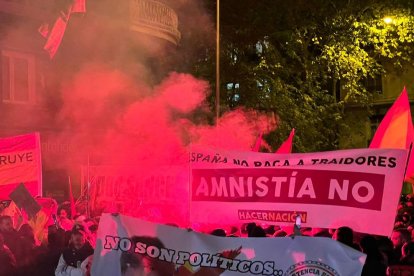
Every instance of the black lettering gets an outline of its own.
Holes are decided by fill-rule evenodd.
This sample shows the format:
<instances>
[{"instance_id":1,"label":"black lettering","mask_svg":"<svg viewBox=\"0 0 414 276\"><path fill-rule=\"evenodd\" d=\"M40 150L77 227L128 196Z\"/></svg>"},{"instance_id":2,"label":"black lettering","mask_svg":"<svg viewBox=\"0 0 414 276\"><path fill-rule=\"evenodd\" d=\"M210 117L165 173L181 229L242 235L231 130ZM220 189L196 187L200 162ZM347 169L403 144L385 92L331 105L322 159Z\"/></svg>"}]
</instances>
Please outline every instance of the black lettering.
<instances>
[{"instance_id":1,"label":"black lettering","mask_svg":"<svg viewBox=\"0 0 414 276\"><path fill-rule=\"evenodd\" d=\"M9 164L13 164L16 163L16 155L13 155L14 158L12 162L12 160L10 154L8 157L8 162Z\"/></svg>"},{"instance_id":2,"label":"black lettering","mask_svg":"<svg viewBox=\"0 0 414 276\"><path fill-rule=\"evenodd\" d=\"M264 269L263 274L266 275L273 275L274 267L274 262L265 262L264 265Z\"/></svg>"},{"instance_id":3,"label":"black lettering","mask_svg":"<svg viewBox=\"0 0 414 276\"><path fill-rule=\"evenodd\" d=\"M344 164L352 164L354 161L354 159L352 158L347 158L344 160Z\"/></svg>"},{"instance_id":4,"label":"black lettering","mask_svg":"<svg viewBox=\"0 0 414 276\"><path fill-rule=\"evenodd\" d=\"M371 166L376 166L376 158L377 160L376 156L369 156L368 158L367 165L369 166L373 165Z\"/></svg>"},{"instance_id":5,"label":"black lettering","mask_svg":"<svg viewBox=\"0 0 414 276\"><path fill-rule=\"evenodd\" d=\"M358 157L355 161L356 164L361 165L365 163L366 159L365 157Z\"/></svg>"},{"instance_id":6,"label":"black lettering","mask_svg":"<svg viewBox=\"0 0 414 276\"><path fill-rule=\"evenodd\" d=\"M382 167L386 167L386 165L387 157L383 156L379 156L378 166Z\"/></svg>"},{"instance_id":7,"label":"black lettering","mask_svg":"<svg viewBox=\"0 0 414 276\"><path fill-rule=\"evenodd\" d=\"M391 168L395 168L396 166L396 159L395 157L391 157L390 159L389 157L389 162L388 167Z\"/></svg>"},{"instance_id":8,"label":"black lettering","mask_svg":"<svg viewBox=\"0 0 414 276\"><path fill-rule=\"evenodd\" d=\"M259 161L254 161L255 168L256 167L261 167L262 163Z\"/></svg>"}]
</instances>

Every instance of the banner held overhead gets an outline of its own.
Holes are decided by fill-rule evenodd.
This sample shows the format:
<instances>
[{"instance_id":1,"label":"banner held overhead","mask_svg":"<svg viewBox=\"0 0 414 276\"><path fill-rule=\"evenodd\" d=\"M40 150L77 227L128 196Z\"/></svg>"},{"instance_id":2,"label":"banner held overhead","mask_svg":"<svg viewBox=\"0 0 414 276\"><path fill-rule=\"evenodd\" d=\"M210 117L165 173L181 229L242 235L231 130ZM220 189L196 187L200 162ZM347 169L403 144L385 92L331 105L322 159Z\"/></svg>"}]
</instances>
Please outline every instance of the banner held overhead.
<instances>
[{"instance_id":1,"label":"banner held overhead","mask_svg":"<svg viewBox=\"0 0 414 276\"><path fill-rule=\"evenodd\" d=\"M302 216L303 226L308 227L336 228L342 226L349 226L356 231L387 236L392 232L396 210L404 177L407 150L384 149L378 150L368 149L348 150L302 154L281 155L246 152L223 151L204 148L191 152L191 214L190 219L192 223L214 223L224 225L237 225L248 221L265 222L281 225L294 223L295 214Z\"/></svg>"},{"instance_id":2,"label":"banner held overhead","mask_svg":"<svg viewBox=\"0 0 414 276\"><path fill-rule=\"evenodd\" d=\"M42 192L42 168L41 161L40 138L38 133L29 134L5 138L0 138L0 199L8 199L11 192L22 182L32 196L41 196Z\"/></svg>"},{"instance_id":3,"label":"banner held overhead","mask_svg":"<svg viewBox=\"0 0 414 276\"><path fill-rule=\"evenodd\" d=\"M140 273L149 269L156 275L275 275L282 276L307 275L346 276L360 275L366 256L362 253L333 240L328 238L321 238L305 237L264 239L260 238L229 238L206 235L173 227L151 223L134 218L120 215L103 214L100 220L96 247L93 260L92 275L110 276L133 275L145 275Z\"/></svg>"}]
</instances>

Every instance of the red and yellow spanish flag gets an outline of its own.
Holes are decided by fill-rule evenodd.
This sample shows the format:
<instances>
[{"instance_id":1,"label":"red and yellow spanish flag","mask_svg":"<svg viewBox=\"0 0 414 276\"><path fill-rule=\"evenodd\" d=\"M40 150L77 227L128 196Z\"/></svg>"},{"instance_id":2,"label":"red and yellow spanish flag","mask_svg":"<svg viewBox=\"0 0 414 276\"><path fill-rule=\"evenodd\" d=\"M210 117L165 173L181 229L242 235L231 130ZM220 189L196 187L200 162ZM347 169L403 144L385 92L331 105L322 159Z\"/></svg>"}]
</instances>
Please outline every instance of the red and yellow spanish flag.
<instances>
[{"instance_id":1,"label":"red and yellow spanish flag","mask_svg":"<svg viewBox=\"0 0 414 276\"><path fill-rule=\"evenodd\" d=\"M372 148L384 148L405 149L409 149L414 139L414 134L409 99L405 86L402 92L388 111L379 126L373 138L369 147ZM414 173L414 160L411 154L406 173L406 180L410 180L410 178Z\"/></svg>"}]
</instances>

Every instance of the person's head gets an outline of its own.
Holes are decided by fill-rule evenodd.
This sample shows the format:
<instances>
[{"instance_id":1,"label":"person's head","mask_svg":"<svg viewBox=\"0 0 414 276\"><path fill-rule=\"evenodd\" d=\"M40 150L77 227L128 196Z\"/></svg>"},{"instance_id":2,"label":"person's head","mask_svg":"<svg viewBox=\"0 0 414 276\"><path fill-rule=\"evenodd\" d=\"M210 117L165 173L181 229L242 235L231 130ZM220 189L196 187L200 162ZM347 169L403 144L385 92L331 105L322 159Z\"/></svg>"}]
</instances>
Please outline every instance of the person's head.
<instances>
[{"instance_id":1,"label":"person's head","mask_svg":"<svg viewBox=\"0 0 414 276\"><path fill-rule=\"evenodd\" d=\"M61 208L60 210L59 208L58 215L60 219L64 219L68 218L68 213L66 209L65 208Z\"/></svg>"},{"instance_id":2,"label":"person's head","mask_svg":"<svg viewBox=\"0 0 414 276\"><path fill-rule=\"evenodd\" d=\"M408 242L406 242L402 247L402 257L410 257L414 256L414 242L410 241Z\"/></svg>"},{"instance_id":3,"label":"person's head","mask_svg":"<svg viewBox=\"0 0 414 276\"><path fill-rule=\"evenodd\" d=\"M391 240L393 244L394 248L402 247L403 244L409 241L411 236L408 230L403 228L404 229L398 229L394 230L391 236Z\"/></svg>"},{"instance_id":4,"label":"person's head","mask_svg":"<svg viewBox=\"0 0 414 276\"><path fill-rule=\"evenodd\" d=\"M272 236L273 236L276 231L275 226L273 225L269 225L271 226L266 227L265 231L267 235Z\"/></svg>"},{"instance_id":5,"label":"person's head","mask_svg":"<svg viewBox=\"0 0 414 276\"><path fill-rule=\"evenodd\" d=\"M262 227L258 226L256 226L256 227L252 229L249 233L249 237L266 237L266 233Z\"/></svg>"},{"instance_id":6,"label":"person's head","mask_svg":"<svg viewBox=\"0 0 414 276\"><path fill-rule=\"evenodd\" d=\"M366 235L368 236L365 236L361 239L360 244L363 253L364 253L368 255L369 254L375 253L379 251L376 239L372 236L370 235Z\"/></svg>"},{"instance_id":7,"label":"person's head","mask_svg":"<svg viewBox=\"0 0 414 276\"><path fill-rule=\"evenodd\" d=\"M18 232L20 237L23 238L24 238L25 241L30 242L33 244L35 244L35 239L32 227L31 226L27 224L23 224L20 228Z\"/></svg>"},{"instance_id":8,"label":"person's head","mask_svg":"<svg viewBox=\"0 0 414 276\"><path fill-rule=\"evenodd\" d=\"M328 229L317 229L319 230L315 230L313 234L313 237L325 237L332 238L332 235L330 234Z\"/></svg>"},{"instance_id":9,"label":"person's head","mask_svg":"<svg viewBox=\"0 0 414 276\"><path fill-rule=\"evenodd\" d=\"M352 247L353 243L353 231L351 228L347 227L339 227L335 232L332 238L333 239L338 241L342 243L351 247Z\"/></svg>"},{"instance_id":10,"label":"person's head","mask_svg":"<svg viewBox=\"0 0 414 276\"><path fill-rule=\"evenodd\" d=\"M13 224L12 220L10 216L0 216L0 231L7 232L11 232L14 228L13 229Z\"/></svg>"},{"instance_id":11,"label":"person's head","mask_svg":"<svg viewBox=\"0 0 414 276\"><path fill-rule=\"evenodd\" d=\"M277 231L276 231L273 236L274 237L286 237L288 235L287 232L281 229Z\"/></svg>"},{"instance_id":12,"label":"person's head","mask_svg":"<svg viewBox=\"0 0 414 276\"><path fill-rule=\"evenodd\" d=\"M86 239L85 238L85 233L82 231L78 230L74 230L73 232L72 230L70 242L75 249L79 249L83 247L85 244Z\"/></svg>"},{"instance_id":13,"label":"person's head","mask_svg":"<svg viewBox=\"0 0 414 276\"><path fill-rule=\"evenodd\" d=\"M246 225L246 229L247 235L250 235L251 231L256 227L256 223L252 222L253 223L249 223Z\"/></svg>"},{"instance_id":14,"label":"person's head","mask_svg":"<svg viewBox=\"0 0 414 276\"><path fill-rule=\"evenodd\" d=\"M48 247L52 249L60 249L65 247L65 231L62 229L56 229L53 231L49 231L48 234Z\"/></svg>"},{"instance_id":15,"label":"person's head","mask_svg":"<svg viewBox=\"0 0 414 276\"><path fill-rule=\"evenodd\" d=\"M221 229L216 229L212 231L211 234L211 235L215 236L226 237L226 233L225 230Z\"/></svg>"}]
</instances>

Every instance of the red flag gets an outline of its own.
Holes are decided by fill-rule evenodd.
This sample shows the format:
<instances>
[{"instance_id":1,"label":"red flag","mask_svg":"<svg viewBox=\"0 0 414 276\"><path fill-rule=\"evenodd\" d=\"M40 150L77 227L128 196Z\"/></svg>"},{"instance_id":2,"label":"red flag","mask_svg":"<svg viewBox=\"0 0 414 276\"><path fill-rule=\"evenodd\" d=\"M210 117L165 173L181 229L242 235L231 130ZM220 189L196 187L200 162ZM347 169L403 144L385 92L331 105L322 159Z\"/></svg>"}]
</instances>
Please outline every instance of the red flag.
<instances>
[{"instance_id":1,"label":"red flag","mask_svg":"<svg viewBox=\"0 0 414 276\"><path fill-rule=\"evenodd\" d=\"M257 152L259 152L262 142L262 140L263 132L261 132L258 137L254 146L252 149L252 151Z\"/></svg>"},{"instance_id":2,"label":"red flag","mask_svg":"<svg viewBox=\"0 0 414 276\"><path fill-rule=\"evenodd\" d=\"M281 154L288 154L292 152L293 142L294 137L295 133L295 129L293 128L290 133L289 137L285 140L276 152L276 153Z\"/></svg>"},{"instance_id":3,"label":"red flag","mask_svg":"<svg viewBox=\"0 0 414 276\"><path fill-rule=\"evenodd\" d=\"M76 214L76 210L74 198L72 189L72 185L70 175L69 178L69 194L70 200L71 216L72 220Z\"/></svg>"},{"instance_id":4,"label":"red flag","mask_svg":"<svg viewBox=\"0 0 414 276\"><path fill-rule=\"evenodd\" d=\"M47 37L49 33L49 25L48 23L44 23L38 28L38 32L45 38L47 38Z\"/></svg>"},{"instance_id":5,"label":"red flag","mask_svg":"<svg viewBox=\"0 0 414 276\"><path fill-rule=\"evenodd\" d=\"M49 33L50 33L49 37L48 37L45 45L44 48L49 54L50 58L54 57L60 45L64 35L71 13L71 9L70 7L67 13L61 12L61 14L56 21L52 29Z\"/></svg>"},{"instance_id":6,"label":"red flag","mask_svg":"<svg viewBox=\"0 0 414 276\"><path fill-rule=\"evenodd\" d=\"M73 4L72 5L72 13L85 13L86 11L86 0L74 0Z\"/></svg>"},{"instance_id":7,"label":"red flag","mask_svg":"<svg viewBox=\"0 0 414 276\"><path fill-rule=\"evenodd\" d=\"M369 147L372 148L384 148L405 149L409 149L414 139L414 132L408 95L405 86L400 96L396 99L394 103L388 111L379 126L373 138ZM414 159L410 157L406 173L407 179L414 173Z\"/></svg>"},{"instance_id":8,"label":"red flag","mask_svg":"<svg viewBox=\"0 0 414 276\"><path fill-rule=\"evenodd\" d=\"M73 0L72 4L65 10L61 10L59 17L56 20L51 30L49 30L49 23L43 23L38 30L41 35L47 39L46 43L43 48L49 53L50 58L54 57L62 41L65 32L67 27L68 21L72 13L86 13L86 0Z\"/></svg>"}]
</instances>

